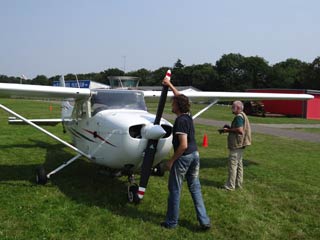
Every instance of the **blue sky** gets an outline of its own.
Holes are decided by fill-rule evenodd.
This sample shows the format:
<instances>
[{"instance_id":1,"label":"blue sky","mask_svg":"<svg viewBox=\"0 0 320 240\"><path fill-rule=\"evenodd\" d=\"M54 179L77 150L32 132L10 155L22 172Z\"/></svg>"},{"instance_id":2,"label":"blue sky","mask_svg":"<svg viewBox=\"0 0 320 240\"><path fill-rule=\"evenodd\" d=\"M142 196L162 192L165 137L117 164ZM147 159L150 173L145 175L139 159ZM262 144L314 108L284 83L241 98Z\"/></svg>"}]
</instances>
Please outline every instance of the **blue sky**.
<instances>
[{"instance_id":1,"label":"blue sky","mask_svg":"<svg viewBox=\"0 0 320 240\"><path fill-rule=\"evenodd\" d=\"M163 0L159 1L151 0L38 0L0 0L0 73L9 76L19 76L23 74L30 78L43 74L49 77L61 74L99 72L109 68L117 68L128 71L144 68L151 70L164 66L172 66L179 57L185 65L208 63L214 64L223 54L239 53L245 56L260 56L271 64L284 61L288 58L295 58L311 63L320 53L320 0L270 0L266 1L250 0L194 0Z\"/></svg>"}]
</instances>

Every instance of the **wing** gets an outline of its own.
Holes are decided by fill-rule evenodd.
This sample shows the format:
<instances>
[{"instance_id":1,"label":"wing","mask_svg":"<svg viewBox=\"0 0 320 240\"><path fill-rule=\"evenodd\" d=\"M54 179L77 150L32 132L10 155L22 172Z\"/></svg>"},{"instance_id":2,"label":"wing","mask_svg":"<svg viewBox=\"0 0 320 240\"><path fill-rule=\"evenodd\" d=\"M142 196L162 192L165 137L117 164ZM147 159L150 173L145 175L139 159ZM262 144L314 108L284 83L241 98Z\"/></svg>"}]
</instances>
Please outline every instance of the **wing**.
<instances>
[{"instance_id":1,"label":"wing","mask_svg":"<svg viewBox=\"0 0 320 240\"><path fill-rule=\"evenodd\" d=\"M64 99L68 98L83 99L88 99L91 95L90 89L76 88L57 87L49 86L34 85L20 84L16 84L0 83L0 97L6 98L11 97L26 97L37 98Z\"/></svg>"},{"instance_id":2,"label":"wing","mask_svg":"<svg viewBox=\"0 0 320 240\"><path fill-rule=\"evenodd\" d=\"M245 100L304 100L313 99L314 96L307 94L296 94L274 93L262 93L240 92L218 92L200 91L196 91L191 89L187 89L179 92L191 98L206 98L219 99L219 101ZM143 91L145 97L160 97L161 91ZM168 96L173 96L173 92L168 92Z\"/></svg>"}]
</instances>

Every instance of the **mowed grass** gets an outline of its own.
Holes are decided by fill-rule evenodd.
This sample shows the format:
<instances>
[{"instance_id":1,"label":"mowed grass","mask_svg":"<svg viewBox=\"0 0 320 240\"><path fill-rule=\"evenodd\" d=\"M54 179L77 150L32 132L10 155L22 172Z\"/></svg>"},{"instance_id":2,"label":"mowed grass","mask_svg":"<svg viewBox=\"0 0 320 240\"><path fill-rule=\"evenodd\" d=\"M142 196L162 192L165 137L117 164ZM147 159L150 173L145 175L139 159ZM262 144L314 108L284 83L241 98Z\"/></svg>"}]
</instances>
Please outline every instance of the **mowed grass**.
<instances>
[{"instance_id":1,"label":"mowed grass","mask_svg":"<svg viewBox=\"0 0 320 240\"><path fill-rule=\"evenodd\" d=\"M140 205L128 204L126 197L127 177L111 178L100 173L100 167L90 163L84 159L80 159L54 176L46 186L39 186L34 183L34 169L43 162L49 171L74 155L73 151L67 149L47 136L28 126L11 126L7 124L7 114L1 111L0 118L0 239L320 239L320 187L319 182L320 160L320 148L319 144L257 134L253 135L254 145L245 150L245 164L244 189L240 191L228 192L220 189L227 176L227 162L226 135L219 135L215 127L196 125L197 140L201 157L201 166L200 177L204 199L213 227L207 232L199 231L192 200L185 184L182 193L179 228L172 230L161 229L159 223L164 220L168 195L167 186L168 173L163 177L151 177L144 200ZM49 110L52 103L15 100L1 100L0 103L12 107L20 113L29 117L58 117L60 109L58 104L53 104L52 111ZM45 128L68 141L68 136L63 134L61 125ZM209 148L205 148L201 146L204 133L208 135ZM232 116L227 108L224 113L230 122Z\"/></svg>"}]
</instances>

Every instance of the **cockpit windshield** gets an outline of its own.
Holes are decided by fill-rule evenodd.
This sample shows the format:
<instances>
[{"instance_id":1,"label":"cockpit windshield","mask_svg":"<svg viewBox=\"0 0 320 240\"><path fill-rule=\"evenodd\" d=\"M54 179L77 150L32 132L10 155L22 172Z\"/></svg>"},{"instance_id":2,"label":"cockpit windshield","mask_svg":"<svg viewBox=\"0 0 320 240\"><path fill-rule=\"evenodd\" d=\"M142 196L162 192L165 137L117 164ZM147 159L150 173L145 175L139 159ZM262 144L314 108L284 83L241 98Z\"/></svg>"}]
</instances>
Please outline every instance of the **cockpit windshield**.
<instances>
[{"instance_id":1,"label":"cockpit windshield","mask_svg":"<svg viewBox=\"0 0 320 240\"><path fill-rule=\"evenodd\" d=\"M143 93L138 91L134 91L128 90L124 91L118 90L108 90L100 91L98 90L96 95L93 95L91 102L92 115L94 115L98 112L103 110L112 109L120 109L143 110L147 111L146 105L144 99Z\"/></svg>"}]
</instances>

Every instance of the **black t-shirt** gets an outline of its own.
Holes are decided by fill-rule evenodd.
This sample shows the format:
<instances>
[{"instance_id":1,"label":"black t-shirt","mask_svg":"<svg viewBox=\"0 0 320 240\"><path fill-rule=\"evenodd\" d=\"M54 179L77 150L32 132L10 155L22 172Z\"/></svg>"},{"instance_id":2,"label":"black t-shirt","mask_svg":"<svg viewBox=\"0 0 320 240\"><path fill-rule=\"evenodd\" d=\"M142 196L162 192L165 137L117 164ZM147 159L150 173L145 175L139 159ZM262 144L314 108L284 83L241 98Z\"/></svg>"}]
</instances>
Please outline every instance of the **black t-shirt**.
<instances>
[{"instance_id":1,"label":"black t-shirt","mask_svg":"<svg viewBox=\"0 0 320 240\"><path fill-rule=\"evenodd\" d=\"M181 134L187 134L187 140L188 146L183 155L186 155L191 153L197 150L197 147L195 139L195 132L193 122L193 120L190 115L186 114L183 114L176 118L173 128L173 138L172 142L175 152L178 147L180 143L179 140L178 135Z\"/></svg>"}]
</instances>

